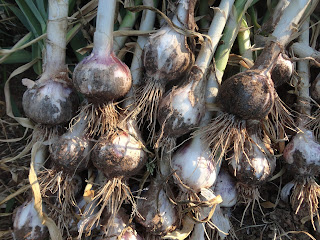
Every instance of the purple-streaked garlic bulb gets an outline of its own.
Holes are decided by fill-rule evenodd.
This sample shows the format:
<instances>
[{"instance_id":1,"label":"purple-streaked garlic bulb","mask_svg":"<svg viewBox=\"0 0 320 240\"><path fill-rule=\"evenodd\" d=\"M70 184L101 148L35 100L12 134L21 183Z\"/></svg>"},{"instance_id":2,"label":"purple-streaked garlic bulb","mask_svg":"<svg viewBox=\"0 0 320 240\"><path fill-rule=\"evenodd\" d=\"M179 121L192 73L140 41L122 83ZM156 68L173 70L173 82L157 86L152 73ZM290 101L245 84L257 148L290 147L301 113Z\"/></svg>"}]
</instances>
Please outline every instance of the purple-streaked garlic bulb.
<instances>
[{"instance_id":1,"label":"purple-streaked garlic bulb","mask_svg":"<svg viewBox=\"0 0 320 240\"><path fill-rule=\"evenodd\" d=\"M163 131L163 137L168 137L177 138L189 132L194 128L198 126L205 112L205 91L206 81L203 80L203 71L194 65L188 74L186 81L182 84L184 85L172 89L161 101L159 107L158 116L157 118L160 124Z\"/></svg>"},{"instance_id":2,"label":"purple-streaked garlic bulb","mask_svg":"<svg viewBox=\"0 0 320 240\"><path fill-rule=\"evenodd\" d=\"M78 107L78 97L72 86L71 81L68 77L68 70L65 62L66 54L66 38L68 10L68 1L64 0L58 2L53 0L48 2L49 4L49 11L47 31L47 36L46 53L44 65L44 71L40 79L34 82L28 79L23 79L23 84L29 88L24 92L22 104L25 114L31 119L37 123L48 125L55 125L68 122L74 115Z\"/></svg>"},{"instance_id":3,"label":"purple-streaked garlic bulb","mask_svg":"<svg viewBox=\"0 0 320 240\"><path fill-rule=\"evenodd\" d=\"M141 195L141 199L137 199L137 209L141 216L136 216L136 221L145 227L146 231L151 233L155 235L159 235L163 236L172 231L177 227L179 222L177 209L175 207L169 200L162 186L160 179L154 179L151 183L147 191Z\"/></svg>"},{"instance_id":4,"label":"purple-streaked garlic bulb","mask_svg":"<svg viewBox=\"0 0 320 240\"><path fill-rule=\"evenodd\" d=\"M76 89L86 96L89 101L98 105L101 103L116 100L124 96L131 88L131 75L128 66L119 60L112 51L112 49L105 49L105 50L94 48L92 53L78 64L75 69L73 75L73 79Z\"/></svg>"},{"instance_id":5,"label":"purple-streaked garlic bulb","mask_svg":"<svg viewBox=\"0 0 320 240\"><path fill-rule=\"evenodd\" d=\"M73 82L77 90L83 94L90 103L82 108L82 112L85 112L89 120L89 129L86 131L92 136L105 135L112 134L115 130L118 123L118 113L114 102L125 96L130 89L132 84L132 80L130 71L127 65L117 58L112 49L113 43L113 31L114 17L116 10L116 0L109 1L99 1L96 25L96 30L94 34L94 47L92 53L77 65L73 73Z\"/></svg>"},{"instance_id":6,"label":"purple-streaked garlic bulb","mask_svg":"<svg viewBox=\"0 0 320 240\"><path fill-rule=\"evenodd\" d=\"M172 160L172 170L175 171L174 177L175 181L180 187L182 191L189 191L183 186L185 185L192 189L196 193L200 192L201 188L208 188L212 186L215 182L220 169L220 165L214 160L210 150L205 147L202 143L201 138L194 138L185 144L174 153Z\"/></svg>"},{"instance_id":7,"label":"purple-streaked garlic bulb","mask_svg":"<svg viewBox=\"0 0 320 240\"><path fill-rule=\"evenodd\" d=\"M109 137L101 137L92 152L92 162L99 170L103 172L105 176L109 179L116 177L119 178L127 178L133 175L138 173L145 163L147 158L147 155L143 148L144 148L144 144L139 131L134 121L128 120L123 130L118 130L118 132Z\"/></svg>"},{"instance_id":8,"label":"purple-streaked garlic bulb","mask_svg":"<svg viewBox=\"0 0 320 240\"><path fill-rule=\"evenodd\" d=\"M219 204L221 208L222 207L232 207L237 203L238 195L237 189L236 186L236 179L230 175L230 173L223 168L222 167L217 177L216 183L215 184L212 188L215 194L221 196L223 201Z\"/></svg>"},{"instance_id":9,"label":"purple-streaked garlic bulb","mask_svg":"<svg viewBox=\"0 0 320 240\"><path fill-rule=\"evenodd\" d=\"M32 199L31 201L27 201L23 203L24 204L17 208L14 216L13 231L13 232L15 239L36 240L40 240L45 239L50 235L46 226L42 224L42 222L38 215L38 214L34 207L34 200Z\"/></svg>"}]
</instances>

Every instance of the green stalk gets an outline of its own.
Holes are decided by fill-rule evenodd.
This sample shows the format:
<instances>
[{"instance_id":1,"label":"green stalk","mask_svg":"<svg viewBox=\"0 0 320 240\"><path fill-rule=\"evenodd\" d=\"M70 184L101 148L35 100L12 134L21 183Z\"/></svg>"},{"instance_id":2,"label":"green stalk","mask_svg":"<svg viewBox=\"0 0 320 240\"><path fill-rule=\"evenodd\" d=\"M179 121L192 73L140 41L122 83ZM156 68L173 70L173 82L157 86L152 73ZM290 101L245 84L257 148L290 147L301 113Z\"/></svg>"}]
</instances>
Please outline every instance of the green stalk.
<instances>
[{"instance_id":1,"label":"green stalk","mask_svg":"<svg viewBox=\"0 0 320 240\"><path fill-rule=\"evenodd\" d=\"M242 18L243 15L251 4L253 0L236 0L233 10L230 14L229 18L224 31L223 36L220 41L224 43L218 47L216 53L215 57L216 63L216 72L218 80L220 83L222 80L222 76L224 72L227 65L231 49L238 34L240 26L240 22Z\"/></svg>"},{"instance_id":2,"label":"green stalk","mask_svg":"<svg viewBox=\"0 0 320 240\"><path fill-rule=\"evenodd\" d=\"M247 64L251 67L250 63L253 63L253 59L251 47L250 34L251 32L249 28L248 30L248 27L245 16L243 16L241 20L241 29L239 32L237 37L240 55L246 60L244 61L250 64ZM240 67L241 71L245 71L246 69L245 67L241 66Z\"/></svg>"},{"instance_id":3,"label":"green stalk","mask_svg":"<svg viewBox=\"0 0 320 240\"><path fill-rule=\"evenodd\" d=\"M136 21L140 14L140 12L132 12L128 10L126 10L126 14L121 23L118 30L127 30L132 29ZM124 45L125 42L127 38L127 36L123 36L119 37L115 37L114 40L113 48L115 52L119 51ZM142 4L142 0L135 0L134 2L134 6L137 6Z\"/></svg>"},{"instance_id":4,"label":"green stalk","mask_svg":"<svg viewBox=\"0 0 320 240\"><path fill-rule=\"evenodd\" d=\"M255 29L255 31L258 29L262 28L261 27L258 22L257 19L257 14L255 8L252 6L248 8L248 12L250 16L251 20L252 23Z\"/></svg>"},{"instance_id":5,"label":"green stalk","mask_svg":"<svg viewBox=\"0 0 320 240\"><path fill-rule=\"evenodd\" d=\"M204 73L206 72L211 62L213 56L217 47L223 31L223 29L225 29L226 22L228 17L231 13L234 0L224 0L220 2L219 9L216 13L210 25L209 31L208 31L207 35L210 39L206 39L204 44L202 46L199 53L195 63L202 71Z\"/></svg>"}]
</instances>

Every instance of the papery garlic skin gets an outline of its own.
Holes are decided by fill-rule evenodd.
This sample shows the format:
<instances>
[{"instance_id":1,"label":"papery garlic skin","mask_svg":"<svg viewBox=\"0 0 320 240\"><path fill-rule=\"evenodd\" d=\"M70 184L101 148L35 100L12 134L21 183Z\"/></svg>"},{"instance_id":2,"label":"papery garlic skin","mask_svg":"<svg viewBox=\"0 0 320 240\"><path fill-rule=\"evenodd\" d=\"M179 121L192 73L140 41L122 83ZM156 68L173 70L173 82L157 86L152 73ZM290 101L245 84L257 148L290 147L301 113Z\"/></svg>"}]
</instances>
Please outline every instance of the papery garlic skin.
<instances>
[{"instance_id":1,"label":"papery garlic skin","mask_svg":"<svg viewBox=\"0 0 320 240\"><path fill-rule=\"evenodd\" d=\"M34 207L34 200L32 199L31 201L27 201L21 206L17 208L14 219L13 228L13 232L16 239L35 240L40 240L44 239L49 236L49 233L47 227L43 225L41 220L39 217L37 212Z\"/></svg>"}]
</instances>

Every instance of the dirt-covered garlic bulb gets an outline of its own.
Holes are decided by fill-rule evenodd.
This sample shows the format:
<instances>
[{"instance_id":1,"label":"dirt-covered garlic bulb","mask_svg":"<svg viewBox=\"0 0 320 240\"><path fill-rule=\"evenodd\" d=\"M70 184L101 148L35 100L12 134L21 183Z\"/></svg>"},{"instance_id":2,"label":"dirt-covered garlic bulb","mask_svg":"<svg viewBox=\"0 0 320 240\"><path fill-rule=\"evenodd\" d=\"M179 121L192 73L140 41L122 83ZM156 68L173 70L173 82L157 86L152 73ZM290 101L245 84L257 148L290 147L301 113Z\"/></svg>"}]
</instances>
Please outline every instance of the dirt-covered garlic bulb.
<instances>
[{"instance_id":1,"label":"dirt-covered garlic bulb","mask_svg":"<svg viewBox=\"0 0 320 240\"><path fill-rule=\"evenodd\" d=\"M265 75L261 74L261 70L256 70L254 69L239 73L224 81L223 84L219 90L217 98L217 101L222 110L239 118L244 120L253 119L261 119L267 116L270 112L274 104L274 94L273 83L269 77Z\"/></svg>"},{"instance_id":2,"label":"dirt-covered garlic bulb","mask_svg":"<svg viewBox=\"0 0 320 240\"><path fill-rule=\"evenodd\" d=\"M72 126L69 130L50 145L49 149L52 162L56 168L72 175L77 172L80 172L87 169L89 163L92 144L85 132L85 130L87 127L87 122L83 116L79 121Z\"/></svg>"},{"instance_id":3,"label":"dirt-covered garlic bulb","mask_svg":"<svg viewBox=\"0 0 320 240\"><path fill-rule=\"evenodd\" d=\"M109 226L112 222L112 220L120 207L125 200L127 200L134 204L135 200L134 200L130 189L126 181L133 175L138 173L144 165L147 159L146 153L144 150L144 144L135 124L135 121L128 120L117 132L109 136L100 137L98 141L93 148L91 155L91 160L93 164L99 171L98 183L95 185L96 191L95 198L91 200L93 206L91 210L85 212L83 218L91 221L86 225L82 225L79 232L82 234L83 231L90 232L92 227L94 227L99 221L105 209L113 213L110 217ZM95 209L99 209L95 214L91 214Z\"/></svg>"},{"instance_id":4,"label":"dirt-covered garlic bulb","mask_svg":"<svg viewBox=\"0 0 320 240\"><path fill-rule=\"evenodd\" d=\"M50 235L46 226L42 224L42 222L38 215L38 214L34 207L34 200L32 199L31 201L27 201L23 203L24 204L17 208L14 216L13 231L13 232L15 239L34 240L41 240L46 238Z\"/></svg>"},{"instance_id":5,"label":"dirt-covered garlic bulb","mask_svg":"<svg viewBox=\"0 0 320 240\"><path fill-rule=\"evenodd\" d=\"M273 80L275 87L277 87L285 83L289 83L294 70L293 63L289 60L287 55L283 53L280 53L278 57L276 61L277 61L271 72L271 79Z\"/></svg>"},{"instance_id":6,"label":"dirt-covered garlic bulb","mask_svg":"<svg viewBox=\"0 0 320 240\"><path fill-rule=\"evenodd\" d=\"M157 118L160 124L163 132L160 137L170 137L177 138L182 135L187 133L199 125L200 121L203 116L205 112L205 91L206 81L202 81L203 74L201 70L194 65L188 74L185 81L182 85L172 89L161 101L159 107L158 116Z\"/></svg>"},{"instance_id":7,"label":"dirt-covered garlic bulb","mask_svg":"<svg viewBox=\"0 0 320 240\"><path fill-rule=\"evenodd\" d=\"M61 1L49 1L49 11L47 31L47 37L46 52L44 66L44 71L39 80L34 82L28 79L23 79L23 84L28 87L23 96L23 108L26 115L31 119L37 123L48 125L55 125L68 122L74 115L78 107L78 97L72 86L71 80L68 77L68 70L65 62L66 54L66 38L68 10L68 1L65 0Z\"/></svg>"},{"instance_id":8,"label":"dirt-covered garlic bulb","mask_svg":"<svg viewBox=\"0 0 320 240\"><path fill-rule=\"evenodd\" d=\"M140 114L139 119L143 120L145 116L149 122L148 125L150 131L149 138L154 141L155 128L159 104L165 91L166 85L177 79L182 77L189 69L192 65L194 61L194 56L187 43L186 36L175 29L168 25L164 25L154 34L149 37L148 41L145 45L143 50L142 59L145 72L145 76L143 81L141 81L140 86L137 90L135 109L129 114L135 118ZM175 25L181 28L186 28L190 29L189 25L194 26L193 12L196 0L181 0L178 4L176 13L172 21Z\"/></svg>"},{"instance_id":9,"label":"dirt-covered garlic bulb","mask_svg":"<svg viewBox=\"0 0 320 240\"><path fill-rule=\"evenodd\" d=\"M179 222L178 213L176 208L169 200L162 186L160 179L154 179L151 183L147 191L141 195L142 198L137 200L137 209L141 216L136 216L136 221L145 227L146 231L154 235L159 235L163 236L177 228Z\"/></svg>"},{"instance_id":10,"label":"dirt-covered garlic bulb","mask_svg":"<svg viewBox=\"0 0 320 240\"><path fill-rule=\"evenodd\" d=\"M119 131L115 134L107 138L101 137L92 152L92 162L99 170L103 172L106 177L110 179L115 177L124 178L128 178L128 177L138 173L138 172L144 165L147 159L147 155L143 148L144 148L144 144L142 138L138 129L134 121L127 121L124 129Z\"/></svg>"},{"instance_id":11,"label":"dirt-covered garlic bulb","mask_svg":"<svg viewBox=\"0 0 320 240\"><path fill-rule=\"evenodd\" d=\"M65 123L67 122L74 116L78 106L78 99L77 95L70 84L66 81L58 78L47 79L43 82L39 80L32 84L28 84L28 88L23 96L23 108L26 115L35 122L38 123L48 125L55 125Z\"/></svg>"},{"instance_id":12,"label":"dirt-covered garlic bulb","mask_svg":"<svg viewBox=\"0 0 320 240\"><path fill-rule=\"evenodd\" d=\"M255 203L260 201L260 194L259 190L262 184L264 184L272 175L275 169L276 165L276 159L270 146L269 140L266 136L263 138L256 133L250 135L250 137L244 144L244 151L238 160L234 156L231 160L229 167L231 173L237 178L238 201L248 206ZM244 218L245 213L244 211L243 216ZM243 221L243 217L241 223L241 225Z\"/></svg>"},{"instance_id":13,"label":"dirt-covered garlic bulb","mask_svg":"<svg viewBox=\"0 0 320 240\"><path fill-rule=\"evenodd\" d=\"M303 214L303 212L307 212L307 215L317 213L318 209L318 199L320 196L319 186L315 179L320 173L320 144L316 140L313 134L313 132L304 128L300 128L301 132L297 133L286 146L283 154L284 158L288 165L287 169L294 177L290 202L296 213ZM307 209L305 211L298 211L303 208Z\"/></svg>"},{"instance_id":14,"label":"dirt-covered garlic bulb","mask_svg":"<svg viewBox=\"0 0 320 240\"><path fill-rule=\"evenodd\" d=\"M94 46L91 54L80 62L76 67L73 73L73 82L76 89L86 97L89 103L81 108L81 112L86 114L88 121L88 129L86 129L90 136L95 137L101 135L108 135L115 132L118 122L119 114L116 108L117 106L116 101L125 96L132 86L132 80L130 71L127 65L120 60L114 53L113 48L113 33L114 17L116 10L116 0L109 1L99 1L97 16L96 29L94 35Z\"/></svg>"}]
</instances>

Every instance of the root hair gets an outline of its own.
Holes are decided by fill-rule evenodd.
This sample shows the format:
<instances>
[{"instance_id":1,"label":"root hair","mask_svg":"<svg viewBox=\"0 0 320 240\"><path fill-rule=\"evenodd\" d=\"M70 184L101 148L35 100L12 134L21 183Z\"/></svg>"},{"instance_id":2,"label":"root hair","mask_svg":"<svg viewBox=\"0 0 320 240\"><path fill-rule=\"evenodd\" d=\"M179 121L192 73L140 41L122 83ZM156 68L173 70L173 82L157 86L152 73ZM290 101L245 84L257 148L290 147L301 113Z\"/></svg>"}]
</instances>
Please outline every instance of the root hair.
<instances>
[{"instance_id":1,"label":"root hair","mask_svg":"<svg viewBox=\"0 0 320 240\"><path fill-rule=\"evenodd\" d=\"M193 136L200 134L204 141L208 143L208 149L212 147L212 154L216 160L221 161L223 157L228 151L233 150L236 161L239 162L239 158L244 151L244 145L245 141L248 137L248 133L246 127L246 121L238 119L236 116L226 113L222 113L211 121L209 125L192 133ZM230 149L230 146L233 142L233 145ZM219 156L218 160L216 156Z\"/></svg>"},{"instance_id":2,"label":"root hair","mask_svg":"<svg viewBox=\"0 0 320 240\"><path fill-rule=\"evenodd\" d=\"M109 136L115 133L118 124L119 114L116 108L117 104L113 102L110 102L97 106L91 103L83 107L78 115L74 118L70 127L72 130L72 127L78 120L80 116L84 115L87 122L87 126L86 131L89 136L93 138L96 136L102 135Z\"/></svg>"},{"instance_id":3,"label":"root hair","mask_svg":"<svg viewBox=\"0 0 320 240\"><path fill-rule=\"evenodd\" d=\"M249 208L251 204L251 213L254 224L256 224L255 218L254 215L254 211L255 203L257 203L261 212L264 217L265 215L260 204L260 199L262 199L260 195L259 188L259 187L254 185L250 186L244 183L238 182L237 183L236 187L237 189L239 194L238 198L239 198L238 202L246 205L240 222L240 226L242 226L246 212Z\"/></svg>"},{"instance_id":4,"label":"root hair","mask_svg":"<svg viewBox=\"0 0 320 240\"><path fill-rule=\"evenodd\" d=\"M136 91L136 96L137 96L135 108L129 112L127 118L132 118L137 120L139 127L141 126L145 117L146 117L149 122L147 126L149 132L148 141L153 141L155 136L156 120L158 112L159 105L163 95L164 91L163 85L159 82L150 80L151 81L147 81L146 85L139 87ZM138 120L137 118L140 113Z\"/></svg>"},{"instance_id":5,"label":"root hair","mask_svg":"<svg viewBox=\"0 0 320 240\"><path fill-rule=\"evenodd\" d=\"M292 113L293 111L289 109L289 107L281 100L279 96L275 93L276 94L274 102L274 105L268 117L264 122L263 126L266 133L271 139L273 142L286 141L288 140L288 137L285 135L283 139L281 139L281 135L286 133L285 128L291 129L293 131L297 131L297 127L294 121L294 117Z\"/></svg>"},{"instance_id":6,"label":"root hair","mask_svg":"<svg viewBox=\"0 0 320 240\"><path fill-rule=\"evenodd\" d=\"M295 183L291 197L290 196L290 201L294 209L296 214L299 212L300 208L305 204L308 209L310 214L311 222L313 226L314 229L316 229L315 224L313 218L316 215L319 221L319 214L318 210L319 204L318 198L320 197L320 187L315 180L314 177L307 177L309 178L304 178L301 182L301 178L297 181L295 181Z\"/></svg>"},{"instance_id":7,"label":"root hair","mask_svg":"<svg viewBox=\"0 0 320 240\"><path fill-rule=\"evenodd\" d=\"M137 210L135 201L130 189L120 178L114 178L107 181L104 186L99 189L96 196L92 200L93 203L89 209L84 212L83 217L85 219L79 228L79 233L78 238L80 239L84 230L86 233L86 235L90 235L92 227L98 226L99 221L104 210L108 208L108 213L111 214L106 226L104 226L107 230L105 233L106 236L108 234L108 230L110 226L119 210L122 204L125 200L129 200L133 207L132 214L136 214ZM97 206L101 207L100 208L97 213L94 213Z\"/></svg>"},{"instance_id":8,"label":"root hair","mask_svg":"<svg viewBox=\"0 0 320 240\"><path fill-rule=\"evenodd\" d=\"M310 119L306 124L306 126L307 128L312 130L316 139L320 139L320 105L317 104L317 110L314 112L312 117L311 118L309 115Z\"/></svg>"},{"instance_id":9,"label":"root hair","mask_svg":"<svg viewBox=\"0 0 320 240\"><path fill-rule=\"evenodd\" d=\"M47 200L49 212L48 215L57 222L58 227L61 231L65 230L68 236L72 236L69 231L70 229L69 222L70 224L70 217L73 218L72 212L72 208L77 205L74 193L75 193L76 183L74 178L67 175L62 171L57 172L56 170L50 169L46 169L41 171L39 175L39 181L41 192L42 197ZM58 200L53 203L55 204L51 204L47 195L48 191L52 194L56 194L57 198L56 199Z\"/></svg>"}]
</instances>

